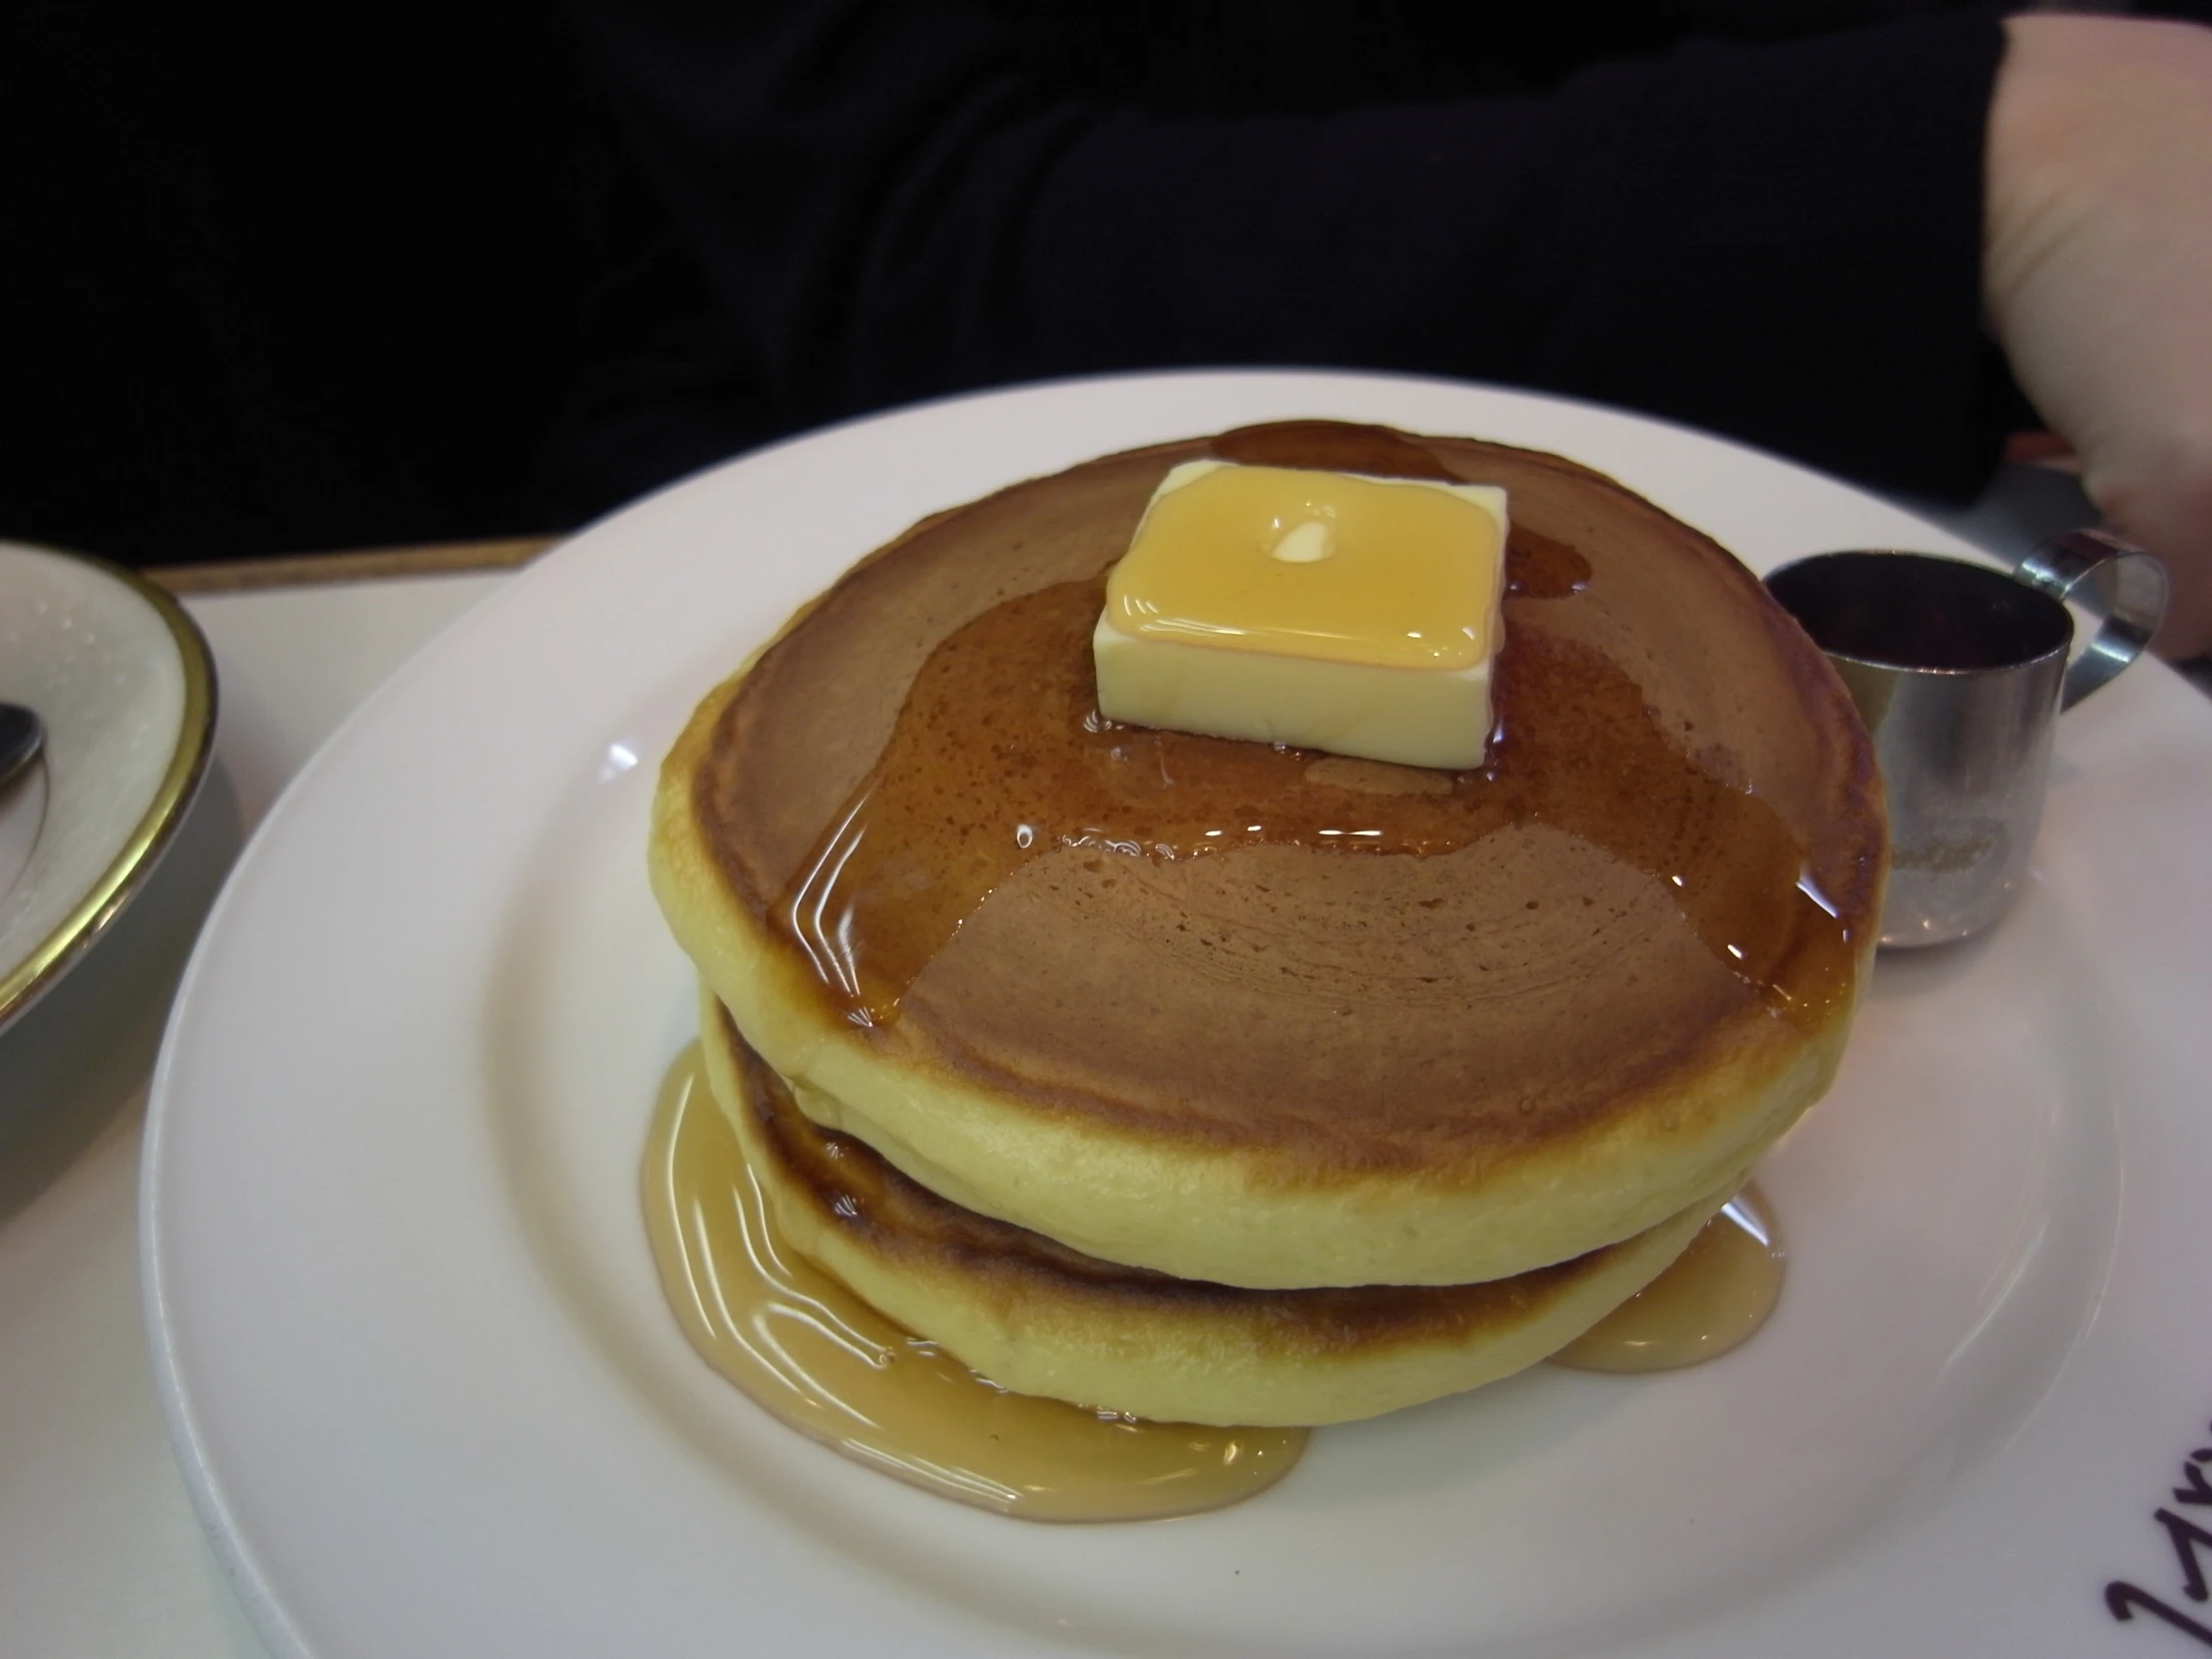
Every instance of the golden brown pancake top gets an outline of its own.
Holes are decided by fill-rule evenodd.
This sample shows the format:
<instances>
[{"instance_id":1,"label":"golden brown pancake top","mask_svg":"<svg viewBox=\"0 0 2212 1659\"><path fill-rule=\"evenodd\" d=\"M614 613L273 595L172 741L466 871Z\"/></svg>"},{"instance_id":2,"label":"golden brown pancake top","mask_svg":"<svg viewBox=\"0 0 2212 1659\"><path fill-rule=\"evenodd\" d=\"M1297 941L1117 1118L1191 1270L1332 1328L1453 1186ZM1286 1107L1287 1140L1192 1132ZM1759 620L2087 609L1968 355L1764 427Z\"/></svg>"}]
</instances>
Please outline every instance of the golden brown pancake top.
<instances>
[{"instance_id":1,"label":"golden brown pancake top","mask_svg":"<svg viewBox=\"0 0 2212 1659\"><path fill-rule=\"evenodd\" d=\"M1268 1148L1331 1169L1479 1171L1527 1150L1602 1134L1614 1114L1694 1098L1698 1078L1736 1062L1756 1066L1846 1016L1881 869L1881 813L1864 734L1826 663L1744 569L1707 538L1585 467L1501 445L1300 421L1112 456L930 519L849 572L761 657L728 704L693 800L732 894L821 980L822 995L888 1057L954 1073L1043 1114L1080 1114L1168 1142ZM1099 584L1169 466L1204 456L1504 484L1515 525L1495 694L1500 730L1483 771L1444 775L1098 722L1086 649Z\"/></svg>"}]
</instances>

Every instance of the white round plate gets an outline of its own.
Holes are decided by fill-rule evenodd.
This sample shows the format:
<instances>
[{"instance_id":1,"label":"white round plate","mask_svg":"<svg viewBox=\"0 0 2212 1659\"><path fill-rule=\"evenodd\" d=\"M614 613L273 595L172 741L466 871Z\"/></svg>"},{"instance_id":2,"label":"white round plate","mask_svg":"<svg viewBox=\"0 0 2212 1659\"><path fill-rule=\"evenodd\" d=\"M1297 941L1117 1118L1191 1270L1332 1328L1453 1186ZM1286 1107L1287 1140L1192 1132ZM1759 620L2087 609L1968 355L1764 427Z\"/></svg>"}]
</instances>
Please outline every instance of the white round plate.
<instances>
[{"instance_id":1,"label":"white round plate","mask_svg":"<svg viewBox=\"0 0 2212 1659\"><path fill-rule=\"evenodd\" d=\"M0 791L0 1028L28 1009L100 935L150 871L190 803L209 757L215 714L214 669L198 629L169 595L130 572L91 558L0 542L0 701L31 708L45 724L45 747L30 769Z\"/></svg>"},{"instance_id":2,"label":"white round plate","mask_svg":"<svg viewBox=\"0 0 2212 1659\"><path fill-rule=\"evenodd\" d=\"M243 860L200 944L156 1080L143 1216L151 1313L171 1424L200 1508L274 1647L312 1655L1215 1655L2064 1656L2185 1649L2194 1638L2133 1602L2123 1625L2105 1600L2114 1580L2199 1617L2161 1510L2212 1522L2171 1495L2212 1435L2212 1113L2204 1110L2212 965L2212 709L2165 668L2144 666L2065 719L2036 880L2012 916L1976 944L1883 963L1839 1084L1762 1168L1794 1251L1780 1313L1757 1342L1709 1368L1638 1380L1538 1370L1484 1391L1322 1434L1286 1483L1241 1508L1171 1522L1094 1528L1022 1525L913 1492L790 1433L712 1376L685 1346L656 1289L634 1192L655 1087L689 1035L691 978L647 895L642 856L654 766L696 699L840 568L925 513L1108 450L1273 417L1329 415L1500 438L1569 453L1619 476L1761 566L1833 546L1959 543L1889 504L1769 457L1654 421L1533 396L1406 378L1235 372L1040 385L907 410L788 442L679 485L578 536L466 617L369 703L295 783Z\"/></svg>"}]
</instances>

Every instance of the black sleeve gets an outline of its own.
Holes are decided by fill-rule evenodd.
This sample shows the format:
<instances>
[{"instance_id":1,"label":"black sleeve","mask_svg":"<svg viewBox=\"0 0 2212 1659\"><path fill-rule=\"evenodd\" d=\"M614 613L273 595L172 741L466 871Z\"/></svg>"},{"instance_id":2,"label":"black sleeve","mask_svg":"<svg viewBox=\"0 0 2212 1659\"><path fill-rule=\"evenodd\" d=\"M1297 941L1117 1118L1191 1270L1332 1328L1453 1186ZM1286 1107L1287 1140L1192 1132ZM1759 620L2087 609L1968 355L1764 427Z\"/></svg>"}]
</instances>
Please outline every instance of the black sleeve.
<instances>
[{"instance_id":1,"label":"black sleeve","mask_svg":"<svg viewBox=\"0 0 2212 1659\"><path fill-rule=\"evenodd\" d=\"M1319 115L1182 114L1082 96L1040 74L996 13L957 0L572 0L574 19L653 185L710 283L744 370L774 424L787 428L947 389L1079 371L1174 364L1294 363L1402 369L1506 381L1626 404L1736 434L1881 484L1949 494L1973 489L1994 456L2002 376L1979 323L1979 255L1984 115L2003 40L1994 10L1951 12L1766 46L1707 44L1582 71L1543 96L1369 104Z\"/></svg>"}]
</instances>

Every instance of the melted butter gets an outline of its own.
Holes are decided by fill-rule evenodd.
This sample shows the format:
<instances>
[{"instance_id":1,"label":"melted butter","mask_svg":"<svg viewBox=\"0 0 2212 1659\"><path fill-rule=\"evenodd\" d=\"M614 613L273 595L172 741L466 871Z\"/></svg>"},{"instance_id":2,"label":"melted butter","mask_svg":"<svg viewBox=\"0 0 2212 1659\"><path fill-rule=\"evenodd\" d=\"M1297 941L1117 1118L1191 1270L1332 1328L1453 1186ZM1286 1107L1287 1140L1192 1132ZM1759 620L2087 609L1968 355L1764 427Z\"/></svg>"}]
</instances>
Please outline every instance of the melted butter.
<instances>
[{"instance_id":1,"label":"melted butter","mask_svg":"<svg viewBox=\"0 0 2212 1659\"><path fill-rule=\"evenodd\" d=\"M1274 1484L1294 1465L1308 1438L1306 1429L1231 1429L1152 1422L1008 1392L876 1313L837 1281L789 1249L772 1222L734 1135L712 1098L694 1046L674 1065L663 1085L646 1151L642 1185L648 1233L665 1293L690 1343L712 1367L785 1422L862 1463L943 1496L1024 1519L1059 1521L1135 1520L1193 1513L1237 1502Z\"/></svg>"},{"instance_id":2,"label":"melted butter","mask_svg":"<svg viewBox=\"0 0 2212 1659\"><path fill-rule=\"evenodd\" d=\"M1779 1299L1786 1253L1768 1205L1755 1188L1748 1187L1706 1225L1679 1258L1659 1278L1553 1357L1551 1363L1574 1369L1614 1373L1640 1373L1679 1369L1719 1357L1746 1342L1766 1321Z\"/></svg>"},{"instance_id":3,"label":"melted butter","mask_svg":"<svg viewBox=\"0 0 2212 1659\"><path fill-rule=\"evenodd\" d=\"M1183 482L1171 476L1151 504L1128 552L1109 575L1103 614L1120 634L1306 659L1458 672L1485 661L1492 652L1500 559L1502 492L1427 480L1384 481L1339 472L1270 466L1216 465Z\"/></svg>"}]
</instances>

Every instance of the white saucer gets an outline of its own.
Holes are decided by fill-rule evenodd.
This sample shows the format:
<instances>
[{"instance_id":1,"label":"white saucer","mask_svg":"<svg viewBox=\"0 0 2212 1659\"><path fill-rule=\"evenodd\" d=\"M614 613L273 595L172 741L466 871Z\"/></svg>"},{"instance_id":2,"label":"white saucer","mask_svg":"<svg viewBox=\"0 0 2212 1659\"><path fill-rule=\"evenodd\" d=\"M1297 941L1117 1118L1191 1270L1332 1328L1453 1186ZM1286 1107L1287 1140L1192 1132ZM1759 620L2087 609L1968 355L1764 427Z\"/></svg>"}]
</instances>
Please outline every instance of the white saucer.
<instances>
[{"instance_id":1,"label":"white saucer","mask_svg":"<svg viewBox=\"0 0 2212 1659\"><path fill-rule=\"evenodd\" d=\"M0 1029L26 1010L103 932L149 873L189 805L209 758L216 708L214 667L200 632L171 596L131 572L92 558L0 542L0 700L30 707L46 725L45 749L30 771L0 793Z\"/></svg>"},{"instance_id":2,"label":"white saucer","mask_svg":"<svg viewBox=\"0 0 2212 1659\"><path fill-rule=\"evenodd\" d=\"M416 657L298 778L237 869L187 976L154 1090L143 1223L158 1374L188 1481L260 1628L280 1654L503 1655L1268 1655L1857 1659L1931 1653L2064 1659L2190 1649L2151 1612L2117 1623L2105 1587L2122 1580L2188 1613L2170 1538L2156 1520L2212 1413L2212 708L2165 668L2144 664L2065 719L2036 874L2016 912L1979 942L1882 963L1838 1085L1761 1167L1794 1254L1780 1310L1758 1341L1704 1369L1627 1380L1542 1369L1475 1393L1319 1434L1305 1463L1252 1503L1172 1522L1089 1528L1027 1526L916 1493L793 1434L713 1376L683 1342L654 1279L636 1181L654 1091L692 1021L692 977L647 895L642 860L654 766L695 701L844 565L926 513L1101 452L1275 417L1328 415L1519 441L1586 459L1705 528L1759 569L1826 547L1962 544L1890 504L1744 447L1611 411L1458 384L1386 377L1249 373L1132 377L1034 387L896 412L756 453L641 503L546 556Z\"/></svg>"}]
</instances>

